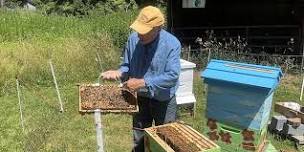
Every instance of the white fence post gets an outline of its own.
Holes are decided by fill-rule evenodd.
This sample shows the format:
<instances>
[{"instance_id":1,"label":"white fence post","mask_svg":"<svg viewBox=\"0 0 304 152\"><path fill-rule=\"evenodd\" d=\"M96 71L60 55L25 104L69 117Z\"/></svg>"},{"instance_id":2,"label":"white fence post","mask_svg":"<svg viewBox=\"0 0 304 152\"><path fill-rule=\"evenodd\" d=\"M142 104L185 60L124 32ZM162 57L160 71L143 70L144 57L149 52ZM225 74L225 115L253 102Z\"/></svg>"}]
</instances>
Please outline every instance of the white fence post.
<instances>
[{"instance_id":1,"label":"white fence post","mask_svg":"<svg viewBox=\"0 0 304 152\"><path fill-rule=\"evenodd\" d=\"M50 59L49 62L51 69L52 74L55 86L58 98L60 105L60 112L64 112L63 106L60 93L57 82L55 74L53 64L52 66L52 62Z\"/></svg>"},{"instance_id":2,"label":"white fence post","mask_svg":"<svg viewBox=\"0 0 304 152\"><path fill-rule=\"evenodd\" d=\"M24 127L24 123L22 110L22 106L21 97L20 90L19 85L20 87L19 82L19 81L20 80L16 79L17 92L19 103L19 105L20 119L23 132L25 131Z\"/></svg>"}]
</instances>

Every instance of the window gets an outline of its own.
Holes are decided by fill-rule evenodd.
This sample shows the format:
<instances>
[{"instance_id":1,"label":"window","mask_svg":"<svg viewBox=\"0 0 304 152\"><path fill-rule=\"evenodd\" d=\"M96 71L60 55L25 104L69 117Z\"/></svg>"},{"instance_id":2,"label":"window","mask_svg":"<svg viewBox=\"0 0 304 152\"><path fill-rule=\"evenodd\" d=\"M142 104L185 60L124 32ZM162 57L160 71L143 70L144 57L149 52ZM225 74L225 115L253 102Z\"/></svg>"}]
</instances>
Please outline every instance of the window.
<instances>
[{"instance_id":1,"label":"window","mask_svg":"<svg viewBox=\"0 0 304 152\"><path fill-rule=\"evenodd\" d=\"M182 7L185 8L205 8L206 0L183 0L183 2Z\"/></svg>"}]
</instances>

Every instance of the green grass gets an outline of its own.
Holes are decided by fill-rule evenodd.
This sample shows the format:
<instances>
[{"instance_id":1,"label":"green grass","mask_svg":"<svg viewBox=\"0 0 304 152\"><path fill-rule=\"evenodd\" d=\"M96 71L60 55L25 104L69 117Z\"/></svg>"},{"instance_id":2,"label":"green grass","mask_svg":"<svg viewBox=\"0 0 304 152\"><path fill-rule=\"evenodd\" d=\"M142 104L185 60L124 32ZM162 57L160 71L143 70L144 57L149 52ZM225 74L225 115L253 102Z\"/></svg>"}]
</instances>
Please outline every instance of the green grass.
<instances>
[{"instance_id":1,"label":"green grass","mask_svg":"<svg viewBox=\"0 0 304 152\"><path fill-rule=\"evenodd\" d=\"M272 103L278 102L282 102L291 101L296 102L302 105L304 105L304 101L300 101L300 95L302 79L300 75L296 75L288 74L282 80L276 92L275 91L274 102ZM288 140L284 140L279 138L277 139L276 140L274 135L269 135L271 136L268 136L271 141L276 148L281 150L285 150L289 152L296 151L295 146L294 148L294 143ZM274 115L276 114L273 109L272 111L272 115Z\"/></svg>"},{"instance_id":2,"label":"green grass","mask_svg":"<svg viewBox=\"0 0 304 152\"><path fill-rule=\"evenodd\" d=\"M88 18L82 18L54 16L47 16L37 13L18 11L5 11L0 9L0 69L1 73L0 78L0 111L1 115L0 134L0 151L92 151L96 151L95 128L93 115L85 115L83 116L78 113L78 101L76 83L94 83L101 71L118 67L121 50L117 49L125 42L129 29L128 27L133 17L133 13L116 13L104 16L92 16ZM121 151L130 150L132 145L131 122L131 116L107 114L103 118L105 129L106 147L108 151ZM59 106L53 85L53 80L48 62L51 59L55 69L57 80L61 89L65 110L64 114L59 112ZM15 84L16 76L20 81L22 88L24 101L23 108L25 123L25 132L22 131L20 124L18 101Z\"/></svg>"},{"instance_id":3,"label":"green grass","mask_svg":"<svg viewBox=\"0 0 304 152\"><path fill-rule=\"evenodd\" d=\"M133 20L135 16L135 12L127 12L129 13L121 12L115 13L108 15L98 14L85 18L70 17L66 17L55 15L44 15L40 13L36 13L19 10L14 11L0 10L0 42L19 42L25 40L33 39L38 40L51 41L55 40L59 38L86 38L91 34L95 35L102 34L102 37L105 31L110 35L115 46L123 46L127 37L129 30L129 26Z\"/></svg>"},{"instance_id":4,"label":"green grass","mask_svg":"<svg viewBox=\"0 0 304 152\"><path fill-rule=\"evenodd\" d=\"M25 133L23 133L20 125L18 103L18 99L16 94L5 95L0 98L2 105L0 108L1 115L0 120L0 138L6 140L0 140L0 151L89 151L96 151L96 144L94 118L92 114L82 115L78 113L78 91L76 86L71 85L60 88L63 98L65 113L59 113L59 105L54 87L22 87L24 101L23 106L25 122ZM109 114L101 116L105 130L106 150L115 152L122 151L130 151L132 146L132 119L130 115L124 115ZM189 124L202 133L206 126L205 109L206 101L203 83L199 76L195 76L194 90L197 101L195 114L194 117L184 113L184 109L179 111L180 115L179 119ZM289 76L284 79L276 92L274 102L290 99L296 100L299 94L300 76ZM277 140L271 135L267 136L277 149L284 150L295 151L293 143L287 140Z\"/></svg>"},{"instance_id":5,"label":"green grass","mask_svg":"<svg viewBox=\"0 0 304 152\"><path fill-rule=\"evenodd\" d=\"M52 80L48 60L52 59L56 72L59 75L57 79L60 84L65 84L96 80L100 72L109 69L118 68L119 58L121 54L121 48L126 41L131 20L134 16L134 12L126 13L114 13L110 15L96 16L92 16L87 18L65 17L52 15L48 16L37 13L22 11L5 11L0 9L0 69L1 73L0 78L0 84L1 90L0 95L9 90L14 83L15 77L19 77L23 85L44 85L48 86L52 84Z\"/></svg>"},{"instance_id":6,"label":"green grass","mask_svg":"<svg viewBox=\"0 0 304 152\"><path fill-rule=\"evenodd\" d=\"M50 70L49 60L51 59L56 73L58 82L63 85L81 82L88 82L96 79L101 71L112 68L116 68L118 67L120 51L114 48L106 37L97 37L93 40L87 40L74 38L64 39L58 39L53 42L31 41L25 41L17 43L0 43L0 69L1 73L0 78L0 86L2 95L6 91L10 92L10 88L14 85L15 78L18 77L23 85L37 85L50 86L52 83L52 76ZM101 61L97 60L99 55Z\"/></svg>"},{"instance_id":7,"label":"green grass","mask_svg":"<svg viewBox=\"0 0 304 152\"><path fill-rule=\"evenodd\" d=\"M0 140L0 151L96 151L96 143L94 118L92 114L82 115L78 113L78 91L76 86L68 86L61 89L65 113L59 113L59 105L54 88L24 88L22 89L24 97L23 112L25 127L25 132L23 132L20 124L18 104L18 99L16 95L5 96L0 99L4 103L0 110L2 114L1 120L0 131L1 138L6 140ZM105 129L105 138L106 144L105 146L108 151L123 151L131 148L132 144L132 135L131 130L132 126L131 121L131 116L127 115L120 115L108 114L102 116L103 125Z\"/></svg>"}]
</instances>

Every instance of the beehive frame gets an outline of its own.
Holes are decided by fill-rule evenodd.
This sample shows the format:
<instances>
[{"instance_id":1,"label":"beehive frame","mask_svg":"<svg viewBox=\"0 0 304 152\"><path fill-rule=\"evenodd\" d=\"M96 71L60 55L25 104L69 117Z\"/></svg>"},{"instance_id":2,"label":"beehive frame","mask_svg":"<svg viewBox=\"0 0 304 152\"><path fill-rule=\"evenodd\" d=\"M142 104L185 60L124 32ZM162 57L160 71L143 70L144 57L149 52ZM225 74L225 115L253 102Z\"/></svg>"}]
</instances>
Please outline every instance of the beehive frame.
<instances>
[{"instance_id":1,"label":"beehive frame","mask_svg":"<svg viewBox=\"0 0 304 152\"><path fill-rule=\"evenodd\" d=\"M220 152L220 147L206 137L200 134L200 133L189 126L182 123L176 122L175 123L171 123L159 126L147 128L145 130L145 151L148 152L159 152L163 151L170 152L174 152L174 151L163 139L158 136L156 132L157 128L166 127L172 127L178 131L178 133L183 134L185 138L185 140L187 140L194 144L200 149L199 152Z\"/></svg>"},{"instance_id":2,"label":"beehive frame","mask_svg":"<svg viewBox=\"0 0 304 152\"><path fill-rule=\"evenodd\" d=\"M90 113L95 112L96 109L83 109L81 105L82 105L81 92L81 87L101 87L104 85L98 84L82 84L78 85L79 101L79 112L84 113ZM101 109L99 110L103 113L135 113L139 111L138 102L136 99L136 101L135 108L133 109ZM121 88L121 90L126 90L122 88ZM137 98L136 93L135 96Z\"/></svg>"}]
</instances>

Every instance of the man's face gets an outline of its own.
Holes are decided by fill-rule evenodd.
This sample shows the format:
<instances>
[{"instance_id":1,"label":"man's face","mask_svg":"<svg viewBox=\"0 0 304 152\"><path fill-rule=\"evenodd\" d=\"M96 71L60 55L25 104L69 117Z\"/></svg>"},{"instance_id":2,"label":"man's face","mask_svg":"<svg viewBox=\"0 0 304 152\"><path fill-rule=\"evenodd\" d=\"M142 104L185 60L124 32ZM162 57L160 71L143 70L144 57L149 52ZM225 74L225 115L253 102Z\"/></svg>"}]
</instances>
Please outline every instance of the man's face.
<instances>
[{"instance_id":1,"label":"man's face","mask_svg":"<svg viewBox=\"0 0 304 152\"><path fill-rule=\"evenodd\" d=\"M143 35L139 34L138 35L139 38L141 43L145 45L148 44L154 40L157 36L160 30L160 28L153 28L151 31L146 34Z\"/></svg>"}]
</instances>

